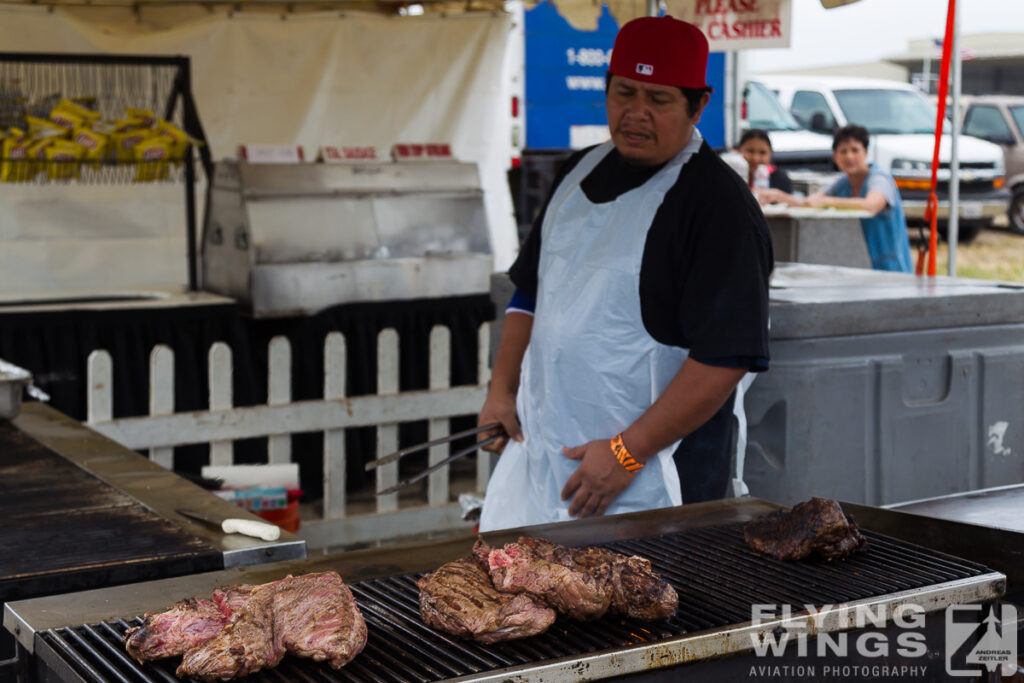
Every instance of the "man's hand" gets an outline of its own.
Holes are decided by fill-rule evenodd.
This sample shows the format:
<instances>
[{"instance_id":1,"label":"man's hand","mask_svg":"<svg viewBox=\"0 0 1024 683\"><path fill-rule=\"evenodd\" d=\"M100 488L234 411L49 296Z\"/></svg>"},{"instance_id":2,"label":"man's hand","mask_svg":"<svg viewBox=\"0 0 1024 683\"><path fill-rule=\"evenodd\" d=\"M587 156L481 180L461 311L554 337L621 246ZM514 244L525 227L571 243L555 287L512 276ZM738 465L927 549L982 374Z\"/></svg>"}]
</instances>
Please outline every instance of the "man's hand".
<instances>
[{"instance_id":1,"label":"man's hand","mask_svg":"<svg viewBox=\"0 0 1024 683\"><path fill-rule=\"evenodd\" d=\"M572 499L569 509L570 516L577 517L600 516L633 481L635 474L628 471L617 461L611 449L609 439L593 440L581 446L563 449L563 455L571 459L581 461L579 466L567 481L561 493L562 501Z\"/></svg>"},{"instance_id":2,"label":"man's hand","mask_svg":"<svg viewBox=\"0 0 1024 683\"><path fill-rule=\"evenodd\" d=\"M493 443L483 447L483 450L500 453L504 450L509 438L519 441L523 439L516 412L516 402L515 395L509 392L500 391L492 387L479 414L477 425L479 427L496 422L500 422L507 437L499 439ZM478 442L498 434L499 430L493 429L478 434Z\"/></svg>"}]
</instances>

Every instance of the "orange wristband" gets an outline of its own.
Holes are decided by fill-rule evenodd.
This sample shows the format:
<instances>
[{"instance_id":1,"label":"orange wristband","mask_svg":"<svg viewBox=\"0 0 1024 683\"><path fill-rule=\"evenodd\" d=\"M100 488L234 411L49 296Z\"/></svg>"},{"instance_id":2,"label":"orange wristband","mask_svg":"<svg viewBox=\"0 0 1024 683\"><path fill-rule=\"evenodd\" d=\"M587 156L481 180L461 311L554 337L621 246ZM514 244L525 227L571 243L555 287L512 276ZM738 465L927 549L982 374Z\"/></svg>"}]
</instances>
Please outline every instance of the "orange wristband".
<instances>
[{"instance_id":1,"label":"orange wristband","mask_svg":"<svg viewBox=\"0 0 1024 683\"><path fill-rule=\"evenodd\" d=\"M622 434L621 432L610 440L610 446L618 462L629 472L635 472L644 467L644 464L637 462L629 452L622 439Z\"/></svg>"}]
</instances>

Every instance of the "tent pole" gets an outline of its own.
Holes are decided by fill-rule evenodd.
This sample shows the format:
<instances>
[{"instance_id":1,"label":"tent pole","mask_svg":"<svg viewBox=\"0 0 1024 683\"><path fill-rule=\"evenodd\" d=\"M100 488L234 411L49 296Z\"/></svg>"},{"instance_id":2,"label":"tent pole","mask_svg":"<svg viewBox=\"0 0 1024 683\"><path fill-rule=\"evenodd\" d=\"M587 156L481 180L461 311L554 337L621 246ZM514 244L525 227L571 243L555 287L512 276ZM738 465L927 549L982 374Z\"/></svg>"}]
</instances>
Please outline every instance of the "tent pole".
<instances>
[{"instance_id":1,"label":"tent pole","mask_svg":"<svg viewBox=\"0 0 1024 683\"><path fill-rule=\"evenodd\" d=\"M950 276L956 276L956 261L958 241L959 215L959 164L960 106L960 96L962 80L962 63L959 45L960 39L959 7L954 7L954 20L952 54L952 117L950 173L949 191L948 246L949 244L948 272Z\"/></svg>"}]
</instances>

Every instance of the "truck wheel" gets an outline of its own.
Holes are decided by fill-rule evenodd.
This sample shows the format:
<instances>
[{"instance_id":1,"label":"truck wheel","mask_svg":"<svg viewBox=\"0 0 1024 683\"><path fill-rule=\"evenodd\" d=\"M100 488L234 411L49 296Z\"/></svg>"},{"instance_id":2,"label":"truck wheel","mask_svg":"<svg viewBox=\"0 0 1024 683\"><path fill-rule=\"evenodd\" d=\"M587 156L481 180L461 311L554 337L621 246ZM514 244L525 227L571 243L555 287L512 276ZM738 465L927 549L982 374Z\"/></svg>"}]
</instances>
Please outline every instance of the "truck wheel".
<instances>
[{"instance_id":1,"label":"truck wheel","mask_svg":"<svg viewBox=\"0 0 1024 683\"><path fill-rule=\"evenodd\" d=\"M1019 185L1013 189L1013 194L1008 209L1009 229L1016 234L1024 234L1024 185Z\"/></svg>"}]
</instances>

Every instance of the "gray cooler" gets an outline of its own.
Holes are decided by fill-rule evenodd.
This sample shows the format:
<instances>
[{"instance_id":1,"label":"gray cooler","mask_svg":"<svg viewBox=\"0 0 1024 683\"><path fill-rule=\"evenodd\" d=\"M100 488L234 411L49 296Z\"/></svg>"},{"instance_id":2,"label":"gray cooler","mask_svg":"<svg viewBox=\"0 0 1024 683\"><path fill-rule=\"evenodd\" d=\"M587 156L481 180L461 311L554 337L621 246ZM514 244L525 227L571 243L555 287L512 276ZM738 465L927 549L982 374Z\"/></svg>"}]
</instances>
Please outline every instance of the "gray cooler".
<instances>
[{"instance_id":1,"label":"gray cooler","mask_svg":"<svg viewBox=\"0 0 1024 683\"><path fill-rule=\"evenodd\" d=\"M748 442L744 477L753 496L789 504L815 496L880 505L1024 481L1024 285L945 277L929 278L851 268L797 264L778 264L771 283L771 369L757 378L747 393Z\"/></svg>"}]
</instances>

